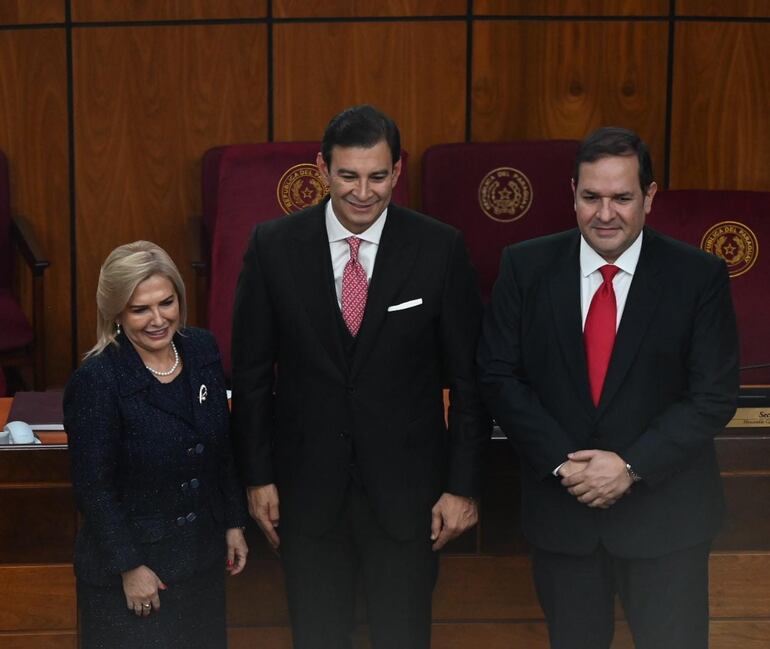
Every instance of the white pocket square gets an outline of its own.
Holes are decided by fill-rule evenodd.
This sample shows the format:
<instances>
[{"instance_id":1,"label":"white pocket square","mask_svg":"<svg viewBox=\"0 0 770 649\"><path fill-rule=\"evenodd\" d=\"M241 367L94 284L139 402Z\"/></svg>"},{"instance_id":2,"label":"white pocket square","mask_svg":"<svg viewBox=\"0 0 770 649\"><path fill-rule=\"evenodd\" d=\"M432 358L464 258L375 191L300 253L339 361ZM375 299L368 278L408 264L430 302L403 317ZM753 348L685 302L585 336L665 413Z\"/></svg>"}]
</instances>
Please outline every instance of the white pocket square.
<instances>
[{"instance_id":1,"label":"white pocket square","mask_svg":"<svg viewBox=\"0 0 770 649\"><path fill-rule=\"evenodd\" d=\"M423 304L423 298L419 298L411 300L399 304L393 305L388 307L387 311L391 312L403 310L415 307Z\"/></svg>"}]
</instances>

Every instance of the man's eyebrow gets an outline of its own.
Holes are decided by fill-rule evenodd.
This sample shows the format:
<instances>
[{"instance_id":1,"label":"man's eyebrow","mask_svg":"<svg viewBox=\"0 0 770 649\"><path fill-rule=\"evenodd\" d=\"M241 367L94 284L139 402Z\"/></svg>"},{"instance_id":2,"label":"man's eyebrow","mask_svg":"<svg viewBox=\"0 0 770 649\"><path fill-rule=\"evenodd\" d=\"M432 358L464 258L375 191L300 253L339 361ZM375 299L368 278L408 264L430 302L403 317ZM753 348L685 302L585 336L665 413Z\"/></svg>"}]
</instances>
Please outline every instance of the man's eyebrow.
<instances>
[{"instance_id":1,"label":"man's eyebrow","mask_svg":"<svg viewBox=\"0 0 770 649\"><path fill-rule=\"evenodd\" d=\"M386 175L390 173L390 169L386 168L382 168L373 171L368 174L369 176L378 175ZM338 168L336 171L337 174L342 174L359 175L358 171L342 168Z\"/></svg>"}]
</instances>

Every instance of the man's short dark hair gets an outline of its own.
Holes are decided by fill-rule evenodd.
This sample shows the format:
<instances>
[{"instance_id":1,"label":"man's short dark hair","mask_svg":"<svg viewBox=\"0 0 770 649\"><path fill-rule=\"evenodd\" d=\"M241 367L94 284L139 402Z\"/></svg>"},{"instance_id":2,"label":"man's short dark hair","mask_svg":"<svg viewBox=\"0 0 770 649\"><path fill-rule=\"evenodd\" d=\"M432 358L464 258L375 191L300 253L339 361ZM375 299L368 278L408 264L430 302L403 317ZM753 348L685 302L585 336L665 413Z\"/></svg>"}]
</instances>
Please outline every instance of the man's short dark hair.
<instances>
[{"instance_id":1,"label":"man's short dark hair","mask_svg":"<svg viewBox=\"0 0 770 649\"><path fill-rule=\"evenodd\" d=\"M322 157L327 166L331 169L331 154L333 146L370 148L384 140L389 146L394 166L400 158L400 135L398 127L393 120L374 107L366 104L351 107L346 109L331 119L324 132L321 148Z\"/></svg>"},{"instance_id":2,"label":"man's short dark hair","mask_svg":"<svg viewBox=\"0 0 770 649\"><path fill-rule=\"evenodd\" d=\"M646 193L654 179L651 159L648 147L636 133L628 129L617 127L603 127L588 135L581 143L576 157L573 175L575 186L577 186L579 177L579 168L582 163L591 163L605 157L616 156L636 156L639 163L639 180L643 193Z\"/></svg>"}]
</instances>

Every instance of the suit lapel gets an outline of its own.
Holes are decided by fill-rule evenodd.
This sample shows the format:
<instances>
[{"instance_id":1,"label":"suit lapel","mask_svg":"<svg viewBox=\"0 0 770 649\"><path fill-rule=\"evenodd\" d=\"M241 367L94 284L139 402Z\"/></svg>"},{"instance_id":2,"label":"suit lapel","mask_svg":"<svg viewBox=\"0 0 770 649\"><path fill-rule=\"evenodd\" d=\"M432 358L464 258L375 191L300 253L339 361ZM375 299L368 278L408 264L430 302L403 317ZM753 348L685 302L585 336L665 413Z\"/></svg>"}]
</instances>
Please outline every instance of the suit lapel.
<instances>
[{"instance_id":1,"label":"suit lapel","mask_svg":"<svg viewBox=\"0 0 770 649\"><path fill-rule=\"evenodd\" d=\"M309 322L314 329L322 345L336 366L342 371L347 365L338 329L337 316L338 307L334 290L330 251L324 213L326 201L304 214L289 216L285 218L303 219L303 223L297 223L295 234L295 244L291 249L294 283L308 316Z\"/></svg>"},{"instance_id":2,"label":"suit lapel","mask_svg":"<svg viewBox=\"0 0 770 649\"><path fill-rule=\"evenodd\" d=\"M185 403L178 403L174 400L165 398L160 389L160 384L146 369L140 357L129 340L123 334L118 340L120 345L119 350L119 360L127 370L122 388L120 393L126 396L142 390L147 390L148 402L155 408L178 417L194 426L194 420ZM175 342L179 345L179 337L175 336Z\"/></svg>"},{"instance_id":3,"label":"suit lapel","mask_svg":"<svg viewBox=\"0 0 770 649\"><path fill-rule=\"evenodd\" d=\"M555 324L561 349L569 376L579 396L579 400L583 403L588 413L593 414L594 408L589 389L587 368L582 330L579 245L581 240L577 230L575 236L570 245L569 251L550 279L549 288L552 310L552 319Z\"/></svg>"},{"instance_id":4,"label":"suit lapel","mask_svg":"<svg viewBox=\"0 0 770 649\"><path fill-rule=\"evenodd\" d=\"M645 229L641 255L632 281L619 327L597 413L600 416L617 392L636 355L639 347L646 334L656 309L662 287L662 283L660 275L661 269L655 262L656 258L655 249L658 242L653 234Z\"/></svg>"},{"instance_id":5,"label":"suit lapel","mask_svg":"<svg viewBox=\"0 0 770 649\"><path fill-rule=\"evenodd\" d=\"M409 234L408 214L391 203L375 260L375 266L368 292L365 313L356 343L355 351L351 367L351 377L355 378L371 352L387 315L387 311L398 291L410 275L418 250L418 244Z\"/></svg>"}]
</instances>

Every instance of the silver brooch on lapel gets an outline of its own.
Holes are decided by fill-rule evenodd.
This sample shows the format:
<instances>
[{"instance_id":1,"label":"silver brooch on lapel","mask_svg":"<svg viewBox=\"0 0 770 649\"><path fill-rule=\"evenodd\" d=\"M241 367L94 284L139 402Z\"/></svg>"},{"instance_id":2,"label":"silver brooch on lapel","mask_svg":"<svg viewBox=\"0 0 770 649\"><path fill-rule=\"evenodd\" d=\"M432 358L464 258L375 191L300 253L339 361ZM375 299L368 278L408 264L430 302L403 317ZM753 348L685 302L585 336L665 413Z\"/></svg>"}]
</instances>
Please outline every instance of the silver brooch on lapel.
<instances>
[{"instance_id":1,"label":"silver brooch on lapel","mask_svg":"<svg viewBox=\"0 0 770 649\"><path fill-rule=\"evenodd\" d=\"M201 404L206 400L208 392L206 387L205 384L202 384L199 389L199 403Z\"/></svg>"}]
</instances>

